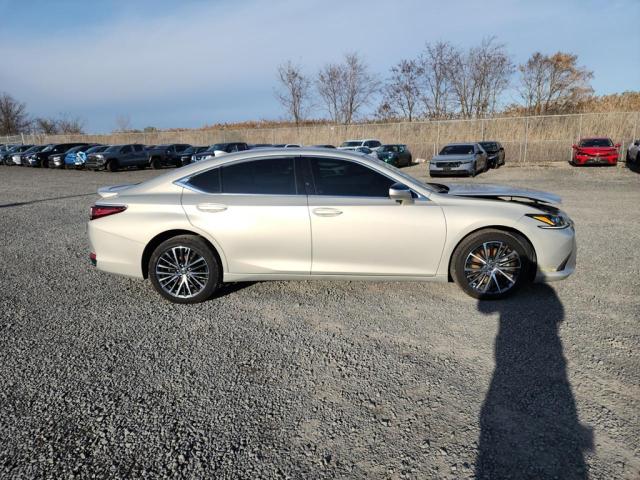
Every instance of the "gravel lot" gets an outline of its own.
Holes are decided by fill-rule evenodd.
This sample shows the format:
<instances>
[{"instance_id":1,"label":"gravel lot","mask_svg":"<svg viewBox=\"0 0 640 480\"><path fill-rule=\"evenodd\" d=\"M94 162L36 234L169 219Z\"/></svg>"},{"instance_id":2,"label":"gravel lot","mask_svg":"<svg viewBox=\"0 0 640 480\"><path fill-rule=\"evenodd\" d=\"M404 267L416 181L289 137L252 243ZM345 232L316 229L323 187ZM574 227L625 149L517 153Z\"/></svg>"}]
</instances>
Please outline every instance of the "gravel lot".
<instances>
[{"instance_id":1,"label":"gravel lot","mask_svg":"<svg viewBox=\"0 0 640 480\"><path fill-rule=\"evenodd\" d=\"M564 164L552 167L502 168L465 181L507 183L552 191L563 195L565 208L576 222L580 245L577 273L566 282L532 287L507 301L477 303L452 284L321 282L279 282L230 285L221 297L197 306L177 306L163 301L147 283L96 272L89 264L85 223L98 186L142 180L158 174L149 170L112 173L0 167L0 264L3 289L0 308L0 478L122 477L253 478L498 478L638 478L640 474L640 208L640 175L622 167L573 169ZM423 178L425 165L410 167L409 172Z\"/></svg>"}]
</instances>

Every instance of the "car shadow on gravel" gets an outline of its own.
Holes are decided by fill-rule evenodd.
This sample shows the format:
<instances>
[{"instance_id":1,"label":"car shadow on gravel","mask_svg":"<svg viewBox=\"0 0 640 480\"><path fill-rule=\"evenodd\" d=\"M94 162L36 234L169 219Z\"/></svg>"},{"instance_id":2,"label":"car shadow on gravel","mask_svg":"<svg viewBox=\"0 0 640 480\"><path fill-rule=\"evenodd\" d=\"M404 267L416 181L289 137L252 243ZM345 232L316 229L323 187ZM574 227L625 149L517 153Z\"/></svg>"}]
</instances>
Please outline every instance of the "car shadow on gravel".
<instances>
[{"instance_id":1,"label":"car shadow on gravel","mask_svg":"<svg viewBox=\"0 0 640 480\"><path fill-rule=\"evenodd\" d=\"M533 286L504 301L480 301L477 308L483 314L499 313L499 329L495 343L495 371L480 414L481 429L476 466L476 478L542 478L580 479L589 477L583 453L593 449L593 434L591 428L583 426L579 421L572 389L568 379L562 343L559 336L559 327L564 318L564 308L554 289L545 284Z\"/></svg>"},{"instance_id":2,"label":"car shadow on gravel","mask_svg":"<svg viewBox=\"0 0 640 480\"><path fill-rule=\"evenodd\" d=\"M96 195L95 191L90 193L80 194L54 197L43 199L38 199L29 201L4 204L0 204L0 208L7 208L28 205L39 203L64 199L85 197L88 196L94 196Z\"/></svg>"}]
</instances>

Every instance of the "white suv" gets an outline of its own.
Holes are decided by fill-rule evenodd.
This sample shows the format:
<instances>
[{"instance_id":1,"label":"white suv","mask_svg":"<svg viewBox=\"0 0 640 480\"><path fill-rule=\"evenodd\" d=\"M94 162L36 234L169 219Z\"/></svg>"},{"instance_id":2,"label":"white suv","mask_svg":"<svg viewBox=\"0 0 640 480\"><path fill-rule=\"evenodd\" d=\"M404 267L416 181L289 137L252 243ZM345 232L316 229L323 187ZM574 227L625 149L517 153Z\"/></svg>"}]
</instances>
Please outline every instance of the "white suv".
<instances>
[{"instance_id":1,"label":"white suv","mask_svg":"<svg viewBox=\"0 0 640 480\"><path fill-rule=\"evenodd\" d=\"M382 144L379 140L373 139L362 139L360 140L348 140L342 143L338 149L345 150L355 150L360 147L366 147L374 151L378 149Z\"/></svg>"}]
</instances>

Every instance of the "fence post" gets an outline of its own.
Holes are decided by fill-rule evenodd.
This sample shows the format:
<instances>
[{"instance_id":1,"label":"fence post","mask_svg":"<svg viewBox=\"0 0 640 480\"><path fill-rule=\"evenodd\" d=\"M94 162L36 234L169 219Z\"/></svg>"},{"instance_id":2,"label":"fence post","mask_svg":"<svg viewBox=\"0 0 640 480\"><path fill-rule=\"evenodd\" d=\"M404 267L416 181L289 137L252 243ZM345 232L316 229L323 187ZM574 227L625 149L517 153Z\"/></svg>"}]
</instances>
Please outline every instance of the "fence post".
<instances>
[{"instance_id":1,"label":"fence post","mask_svg":"<svg viewBox=\"0 0 640 480\"><path fill-rule=\"evenodd\" d=\"M523 163L526 164L527 160L528 140L528 131L529 117L526 117L525 120L524 144L524 148Z\"/></svg>"},{"instance_id":2,"label":"fence post","mask_svg":"<svg viewBox=\"0 0 640 480\"><path fill-rule=\"evenodd\" d=\"M481 132L482 141L486 140L485 139L485 119L481 119Z\"/></svg>"}]
</instances>

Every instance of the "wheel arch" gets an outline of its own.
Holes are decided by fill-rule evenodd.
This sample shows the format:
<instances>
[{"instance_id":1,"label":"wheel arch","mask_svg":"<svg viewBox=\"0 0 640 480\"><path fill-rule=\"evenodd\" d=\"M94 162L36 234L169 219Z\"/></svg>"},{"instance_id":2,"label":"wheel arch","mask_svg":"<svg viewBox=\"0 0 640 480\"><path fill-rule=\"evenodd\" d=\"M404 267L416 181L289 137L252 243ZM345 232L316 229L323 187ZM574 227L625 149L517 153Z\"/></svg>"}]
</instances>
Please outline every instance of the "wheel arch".
<instances>
[{"instance_id":1,"label":"wheel arch","mask_svg":"<svg viewBox=\"0 0 640 480\"><path fill-rule=\"evenodd\" d=\"M527 243L532 253L532 258L531 260L534 268L532 268L532 279L535 277L537 268L537 254L534 246L530 239L521 231L515 228L503 225L489 225L480 227L468 232L458 240L449 257L447 265L447 277L449 282L453 282L453 279L451 275L451 265L456 252L461 243L469 237L469 236L484 230L497 230L516 234L524 239Z\"/></svg>"},{"instance_id":2,"label":"wheel arch","mask_svg":"<svg viewBox=\"0 0 640 480\"><path fill-rule=\"evenodd\" d=\"M190 235L198 237L205 241L215 256L220 266L220 280L222 279L224 267L221 256L217 249L210 240L196 232L184 229L173 229L158 234L148 242L143 251L141 259L141 270L144 278L148 279L148 267L149 261L154 250L163 242L171 238L181 235Z\"/></svg>"}]
</instances>

